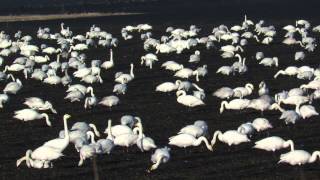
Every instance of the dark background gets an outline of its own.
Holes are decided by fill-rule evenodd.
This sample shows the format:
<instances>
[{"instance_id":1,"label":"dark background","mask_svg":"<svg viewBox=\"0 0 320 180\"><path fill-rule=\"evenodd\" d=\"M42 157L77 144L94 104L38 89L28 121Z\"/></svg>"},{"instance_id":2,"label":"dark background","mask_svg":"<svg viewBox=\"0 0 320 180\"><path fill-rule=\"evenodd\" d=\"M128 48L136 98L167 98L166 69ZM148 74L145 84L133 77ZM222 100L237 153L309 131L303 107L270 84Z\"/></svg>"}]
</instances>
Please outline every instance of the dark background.
<instances>
[{"instance_id":1,"label":"dark background","mask_svg":"<svg viewBox=\"0 0 320 180\"><path fill-rule=\"evenodd\" d=\"M1 7L4 14L49 13L102 11L146 12L155 13L141 15L91 18L63 20L75 34L84 34L93 23L119 38L122 26L149 23L154 27L152 32L155 38L160 38L167 26L187 28L193 23L202 28L200 36L209 35L213 28L221 24L232 25L241 23L245 13L256 22L261 19L265 20L267 25L275 25L279 34L272 45L264 46L251 41L245 50L249 72L241 76L226 76L216 75L215 71L222 65L231 65L235 60L223 60L216 49L206 50L203 46L197 47L201 52L201 64L208 64L209 75L198 83L207 93L206 106L195 108L187 108L177 103L175 94L163 94L154 92L155 87L162 82L174 80L171 73L160 68L161 63L168 60L173 60L186 65L186 60L196 49L189 50L180 55L158 55L160 62L156 63L153 70L140 66L139 58L146 53L142 48L142 42L139 38L139 34L135 33L134 39L127 41L121 40L118 48L114 50L116 66L109 71L102 71L103 84L94 84L95 95L100 98L112 94L114 74L119 71L128 72L130 62L134 62L136 78L128 85L128 94L119 96L121 104L111 109L99 106L87 111L83 111L83 103L72 103L64 100L66 86L50 86L33 80L23 81L24 86L18 94L10 97L10 101L0 112L0 179L34 180L53 179L93 179L92 161L87 160L81 168L77 166L79 158L72 144L64 151L65 157L54 162L54 169L29 169L24 165L18 168L15 165L16 160L25 154L26 149L35 149L47 141L57 137L59 131L63 128L62 117L65 112L71 114L70 125L80 120L96 124L99 130L103 131L107 124L107 119L112 117L114 125L118 123L121 116L125 114L137 115L142 118L146 134L154 139L159 147L167 145L168 139L186 125L200 118L208 122L210 134L219 129L223 131L237 128L240 124L261 116L260 112L249 110L241 111L226 111L222 114L218 113L221 101L209 95L222 86L238 87L252 81L256 88L263 79L269 87L271 94L296 87L307 82L293 77L282 76L273 80L273 75L279 70L291 65L301 66L306 64L315 68L319 66L319 47L314 52L307 55L305 61L297 62L293 60L294 52L302 49L298 46L289 47L280 43L285 32L280 30L283 25L294 24L295 19L306 18L314 25L320 24L319 3L315 1L222 1L212 1L206 0L190 1L174 0L146 2L116 3L112 6L102 1L91 1L85 6L79 1L63 1L64 9L60 0L50 4L45 1L25 1L23 5L20 1L4 1L11 3ZM320 162L299 167L294 167L284 164L277 164L280 155L288 150L283 150L273 153L252 149L253 144L257 140L273 135L293 140L297 149L303 149L310 152L320 149L320 120L319 116L290 125L285 125L279 118L279 111L264 112L264 117L268 118L275 128L259 133L252 137L252 142L230 147L220 142L215 146L213 152L207 151L204 146L186 149L173 147L171 153L172 157L168 163L160 165L158 170L150 174L145 171L151 164L150 159L152 152L140 152L134 145L127 154L122 148L118 147L109 155L102 155L97 157L100 179L263 179L320 179ZM23 102L25 97L37 96L52 102L59 114L50 116L54 127L48 128L42 120L24 123L12 118L14 111L24 108ZM1 29L12 35L18 30L22 30L24 35L29 34L35 37L38 27L50 27L52 32L59 32L61 20L0 23ZM269 57L276 56L280 59L279 68L261 67L253 57L257 51L262 51ZM87 51L88 59L108 59L107 51L102 48ZM45 41L35 39L33 43L39 45ZM314 105L319 113L319 101L315 101ZM5 62L10 63L14 57L8 57ZM0 90L5 86L6 82L0 82ZM15 75L23 80L21 72ZM257 97L256 90L250 98ZM319 35L311 34L319 41ZM187 67L196 68L193 64Z\"/></svg>"},{"instance_id":2,"label":"dark background","mask_svg":"<svg viewBox=\"0 0 320 180\"><path fill-rule=\"evenodd\" d=\"M4 15L11 14L39 14L58 13L103 12L134 12L169 13L177 12L182 13L190 13L191 10L195 14L204 13L229 15L228 13L237 11L242 12L250 11L267 15L275 15L282 13L290 15L300 13L311 15L317 14L320 3L318 0L240 0L26 0L1 0L0 14Z\"/></svg>"}]
</instances>

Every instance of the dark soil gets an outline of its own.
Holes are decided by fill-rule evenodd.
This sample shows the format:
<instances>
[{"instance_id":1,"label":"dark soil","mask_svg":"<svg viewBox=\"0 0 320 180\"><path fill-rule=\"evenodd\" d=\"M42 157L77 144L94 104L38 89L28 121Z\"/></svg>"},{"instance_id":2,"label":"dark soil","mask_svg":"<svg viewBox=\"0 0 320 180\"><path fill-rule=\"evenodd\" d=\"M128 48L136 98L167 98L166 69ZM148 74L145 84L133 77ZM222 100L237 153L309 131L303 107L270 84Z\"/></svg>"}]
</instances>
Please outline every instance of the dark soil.
<instances>
[{"instance_id":1,"label":"dark soil","mask_svg":"<svg viewBox=\"0 0 320 180\"><path fill-rule=\"evenodd\" d=\"M166 81L174 81L173 74L159 68L163 61L172 60L182 63L192 68L197 67L186 63L190 55L195 49L187 51L180 55L159 55L160 62L156 63L152 70L140 65L140 57L146 53L143 49L143 45L139 34L134 34L134 40L125 41L121 39L119 48L114 49L116 66L108 71L103 71L102 76L104 83L93 85L97 97L101 98L112 94L114 82L114 74L119 71L128 72L130 61L135 64L135 73L136 77L128 86L128 94L119 96L121 103L111 109L99 106L87 111L83 109L83 103L72 103L64 100L66 87L46 85L34 80L23 81L23 89L16 95L10 97L10 101L0 112L0 179L93 179L92 160L87 160L81 168L77 166L79 157L71 144L64 152L65 156L54 162L54 169L29 169L24 165L16 168L16 160L26 153L26 149L34 149L40 146L45 142L58 136L59 131L63 128L62 117L65 113L71 114L70 125L78 121L84 121L96 124L99 130L103 132L109 118L113 119L113 123L118 123L121 116L127 114L136 115L142 117L145 133L153 138L159 147L167 145L169 137L177 133L180 128L199 119L207 121L211 135L216 130L226 130L235 129L241 124L261 116L260 112L246 110L241 112L235 111L226 111L220 115L218 111L220 106L220 100L211 96L212 92L223 86L237 87L251 81L257 88L260 81L264 80L270 89L272 94L295 87L307 82L293 77L287 77L281 76L277 79L273 79L273 75L280 69L293 65L301 66L307 64L313 67L319 67L319 49L309 54L303 62L294 62L294 53L301 48L284 46L280 41L284 34L280 27L294 23L294 17L283 14L277 17L265 16L261 13L257 15L249 15L250 19L257 21L261 18L266 19L266 24L275 25L278 31L278 37L272 45L264 46L251 41L245 49L249 70L247 74L227 77L215 74L216 69L225 64L231 65L235 60L223 60L216 49L207 50L203 47L197 47L202 51L200 65L204 64L208 65L209 74L198 83L207 92L206 106L193 108L187 108L177 103L175 94L161 94L154 91L157 85ZM319 150L320 134L320 118L316 117L301 121L294 125L285 125L284 121L278 120L280 112L270 111L264 113L264 117L270 120L274 128L268 131L259 133L252 138L252 142L230 147L222 143L216 145L213 152L206 151L205 146L183 149L172 147L170 161L165 164L161 164L158 170L149 174L145 171L151 164L150 159L152 152L140 152L137 147L130 148L128 153L123 149L118 147L109 155L102 155L97 157L97 161L100 179L239 179L320 179L320 173L319 162L298 167L277 163L281 154L288 150L280 151L273 153L251 149L255 141L268 136L273 135L294 140L297 149L303 149L309 152ZM157 39L164 33L167 26L188 28L191 24L195 24L202 28L201 35L208 35L214 26L221 24L231 25L240 23L243 19L243 13L239 12L231 15L210 16L204 13L196 16L189 15L185 17L181 15L143 15L120 17L91 18L72 20L65 20L65 24L70 27L75 34L86 32L93 23L120 38L120 29L129 24L149 23L154 27L153 34ZM36 96L51 101L58 112L58 115L49 114L52 120L53 127L47 127L44 121L22 122L12 118L14 111L24 108L23 102L25 97ZM49 26L53 32L59 30L61 21L38 21L40 22L2 23L0 28L11 34L20 29L26 34L31 34L34 38L38 27ZM266 68L258 64L254 57L256 51L263 51L266 56L279 56L279 68ZM108 49L87 50L88 59L108 59ZM319 25L320 21L315 17L308 16L313 25ZM314 104L319 112L319 102L315 101ZM0 82L0 90L5 86L5 82ZM6 58L9 63L14 57ZM249 98L256 98L256 92ZM36 45L44 42L36 40ZM18 77L22 78L22 74L17 73Z\"/></svg>"}]
</instances>

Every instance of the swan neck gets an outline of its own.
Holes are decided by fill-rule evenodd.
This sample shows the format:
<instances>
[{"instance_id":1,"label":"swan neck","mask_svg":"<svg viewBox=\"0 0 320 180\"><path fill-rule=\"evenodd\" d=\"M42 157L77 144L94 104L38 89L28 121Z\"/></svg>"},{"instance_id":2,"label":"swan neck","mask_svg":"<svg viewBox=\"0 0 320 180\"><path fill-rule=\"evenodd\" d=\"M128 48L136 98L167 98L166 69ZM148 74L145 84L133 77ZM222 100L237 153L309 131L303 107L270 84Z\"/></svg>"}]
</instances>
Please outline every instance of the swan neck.
<instances>
[{"instance_id":1,"label":"swan neck","mask_svg":"<svg viewBox=\"0 0 320 180\"><path fill-rule=\"evenodd\" d=\"M64 128L65 138L68 142L70 140L68 127L67 120L68 118L65 116L63 119L64 123Z\"/></svg>"},{"instance_id":2,"label":"swan neck","mask_svg":"<svg viewBox=\"0 0 320 180\"><path fill-rule=\"evenodd\" d=\"M222 132L220 131L216 131L213 136L213 138L211 142L211 146L213 146L216 142L217 139L221 134L222 136Z\"/></svg>"},{"instance_id":3,"label":"swan neck","mask_svg":"<svg viewBox=\"0 0 320 180\"><path fill-rule=\"evenodd\" d=\"M320 159L320 151L316 151L312 153L312 155L309 160L309 163L312 163L316 161L319 156Z\"/></svg>"}]
</instances>

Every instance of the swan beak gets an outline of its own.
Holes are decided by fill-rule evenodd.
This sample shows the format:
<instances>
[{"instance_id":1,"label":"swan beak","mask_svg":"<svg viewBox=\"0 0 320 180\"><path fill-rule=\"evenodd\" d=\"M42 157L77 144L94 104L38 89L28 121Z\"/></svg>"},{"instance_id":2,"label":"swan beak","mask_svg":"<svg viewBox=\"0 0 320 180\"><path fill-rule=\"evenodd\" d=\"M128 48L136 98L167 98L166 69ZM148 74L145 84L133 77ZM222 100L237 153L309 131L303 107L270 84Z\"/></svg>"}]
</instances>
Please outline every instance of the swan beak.
<instances>
[{"instance_id":1,"label":"swan beak","mask_svg":"<svg viewBox=\"0 0 320 180\"><path fill-rule=\"evenodd\" d=\"M53 108L51 108L52 113L57 114L57 111Z\"/></svg>"}]
</instances>

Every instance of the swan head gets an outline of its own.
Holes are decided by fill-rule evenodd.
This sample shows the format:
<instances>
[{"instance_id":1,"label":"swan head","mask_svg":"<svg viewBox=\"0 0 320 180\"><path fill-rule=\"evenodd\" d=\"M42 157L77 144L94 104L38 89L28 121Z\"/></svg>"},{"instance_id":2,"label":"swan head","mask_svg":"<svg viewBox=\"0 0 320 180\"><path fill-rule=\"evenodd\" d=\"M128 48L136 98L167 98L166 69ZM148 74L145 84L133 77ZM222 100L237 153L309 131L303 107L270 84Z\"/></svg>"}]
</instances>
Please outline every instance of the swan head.
<instances>
[{"instance_id":1,"label":"swan head","mask_svg":"<svg viewBox=\"0 0 320 180\"><path fill-rule=\"evenodd\" d=\"M253 84L249 83L248 83L244 86L247 88L251 88L249 89L254 90L254 88Z\"/></svg>"},{"instance_id":2,"label":"swan head","mask_svg":"<svg viewBox=\"0 0 320 180\"><path fill-rule=\"evenodd\" d=\"M186 95L186 92L184 90L180 90L176 92L176 95L177 97Z\"/></svg>"},{"instance_id":3,"label":"swan head","mask_svg":"<svg viewBox=\"0 0 320 180\"><path fill-rule=\"evenodd\" d=\"M266 86L265 82L263 81L261 81L259 85L259 88L262 88Z\"/></svg>"},{"instance_id":4,"label":"swan head","mask_svg":"<svg viewBox=\"0 0 320 180\"><path fill-rule=\"evenodd\" d=\"M67 114L66 113L63 117L64 120L69 120L67 119L71 118L71 115Z\"/></svg>"},{"instance_id":5,"label":"swan head","mask_svg":"<svg viewBox=\"0 0 320 180\"><path fill-rule=\"evenodd\" d=\"M200 51L198 50L196 50L195 53L195 55L200 55Z\"/></svg>"}]
</instances>

